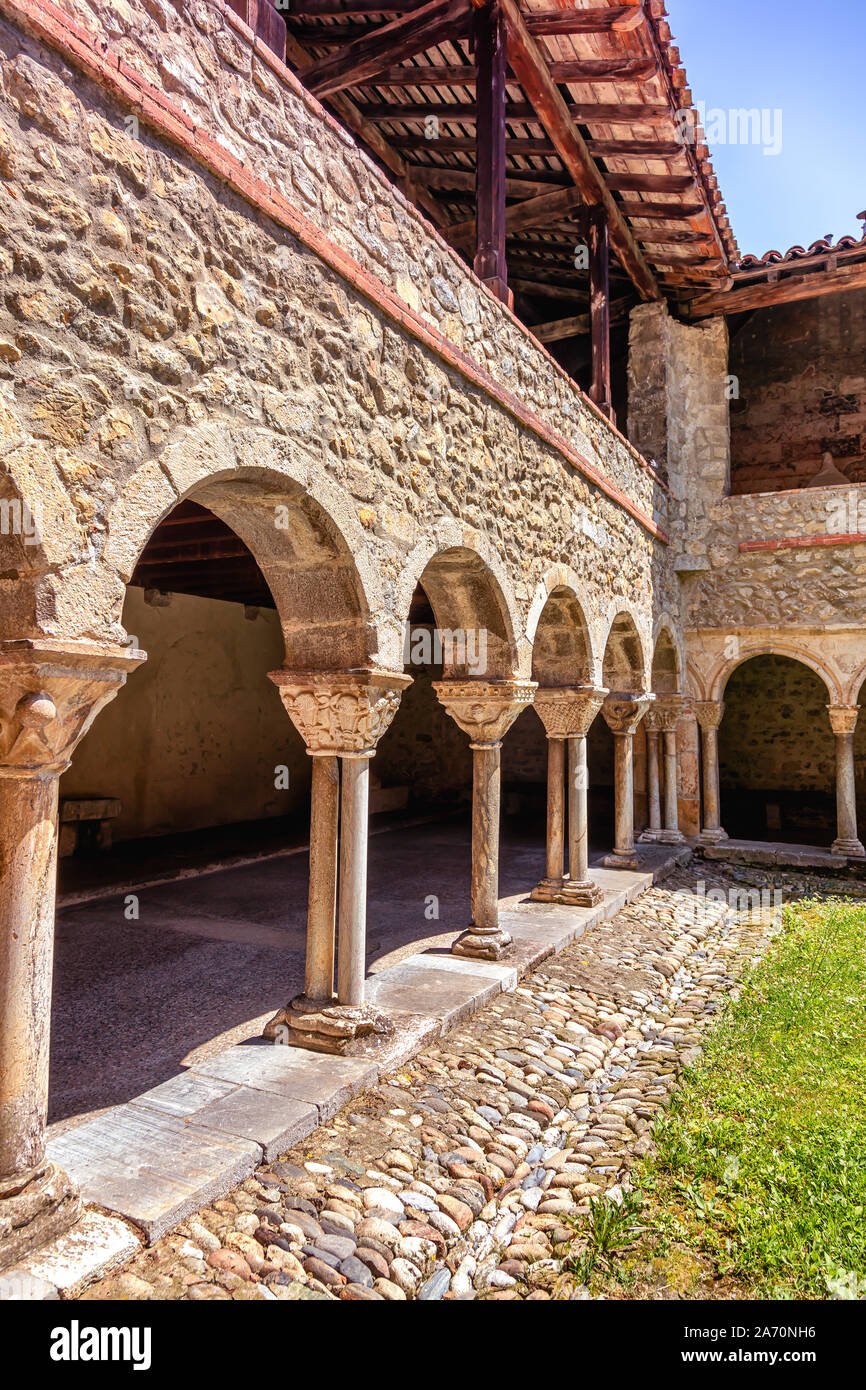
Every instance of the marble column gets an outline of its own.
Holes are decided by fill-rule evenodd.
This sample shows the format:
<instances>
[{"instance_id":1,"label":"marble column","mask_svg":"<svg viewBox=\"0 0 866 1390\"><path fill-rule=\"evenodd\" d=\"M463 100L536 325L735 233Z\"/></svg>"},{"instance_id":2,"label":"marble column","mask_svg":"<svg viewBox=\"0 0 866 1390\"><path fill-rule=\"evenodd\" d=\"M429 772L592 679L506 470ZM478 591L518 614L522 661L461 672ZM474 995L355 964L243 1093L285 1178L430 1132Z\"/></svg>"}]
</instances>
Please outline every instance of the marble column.
<instances>
[{"instance_id":1,"label":"marble column","mask_svg":"<svg viewBox=\"0 0 866 1390\"><path fill-rule=\"evenodd\" d=\"M66 1174L47 1158L45 1148L57 845L58 784L75 748L101 709L118 693L128 674L146 658L141 651L96 643L37 639L0 642L0 1005L0 1271L70 1227L80 1214L80 1198Z\"/></svg>"},{"instance_id":2,"label":"marble column","mask_svg":"<svg viewBox=\"0 0 866 1390\"><path fill-rule=\"evenodd\" d=\"M859 858L866 856L866 851L858 836L854 751L854 734L860 707L855 706L828 706L830 721L835 736L836 758L837 837L832 844L832 853Z\"/></svg>"},{"instance_id":3,"label":"marble column","mask_svg":"<svg viewBox=\"0 0 866 1390\"><path fill-rule=\"evenodd\" d=\"M723 701L693 701L693 710L701 728L703 776L703 817L699 842L705 844L717 844L725 841L729 838L720 823L720 806L718 748L718 729L724 714L725 707Z\"/></svg>"},{"instance_id":4,"label":"marble column","mask_svg":"<svg viewBox=\"0 0 866 1390\"><path fill-rule=\"evenodd\" d=\"M434 683L437 696L447 712L470 738L473 755L473 776L471 926L452 943L453 954L476 959L499 960L505 953L512 939L499 925L498 889L501 741L515 719L532 701L537 688L535 683L523 681L446 680Z\"/></svg>"},{"instance_id":5,"label":"marble column","mask_svg":"<svg viewBox=\"0 0 866 1390\"><path fill-rule=\"evenodd\" d=\"M369 767L377 745L397 711L403 690L412 682L408 675L372 669L337 671L301 671L282 669L271 673L285 707L313 759L311 798L310 866L305 990L270 1020L264 1031L265 1038L324 1052L348 1054L366 1050L393 1029L378 1011L365 1003L367 843L368 835ZM335 990L335 938L337 943L337 978Z\"/></svg>"},{"instance_id":6,"label":"marble column","mask_svg":"<svg viewBox=\"0 0 866 1390\"><path fill-rule=\"evenodd\" d=\"M634 869L638 867L634 842L633 738L635 730L655 697L651 695L629 692L611 692L604 701L602 708L603 715L614 736L615 754L614 776L615 806L615 848L603 861L606 867Z\"/></svg>"},{"instance_id":7,"label":"marble column","mask_svg":"<svg viewBox=\"0 0 866 1390\"><path fill-rule=\"evenodd\" d=\"M586 735L608 692L591 686L540 689L535 696L535 706L544 724L549 742L547 868L546 874L530 895L534 901L559 902L580 906L594 905L602 899L601 889L588 877L588 856ZM566 823L568 843L568 874L564 862ZM566 760L568 790L567 807L564 793Z\"/></svg>"}]
</instances>

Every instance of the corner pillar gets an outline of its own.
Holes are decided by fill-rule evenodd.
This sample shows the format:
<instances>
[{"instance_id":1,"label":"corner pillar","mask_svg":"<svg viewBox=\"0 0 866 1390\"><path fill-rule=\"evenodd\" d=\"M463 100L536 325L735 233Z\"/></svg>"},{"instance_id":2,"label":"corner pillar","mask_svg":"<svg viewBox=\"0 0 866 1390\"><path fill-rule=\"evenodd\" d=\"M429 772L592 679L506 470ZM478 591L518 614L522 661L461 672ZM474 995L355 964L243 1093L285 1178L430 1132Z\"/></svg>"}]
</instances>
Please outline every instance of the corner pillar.
<instances>
[{"instance_id":1,"label":"corner pillar","mask_svg":"<svg viewBox=\"0 0 866 1390\"><path fill-rule=\"evenodd\" d=\"M368 836L369 766L379 740L389 726L411 678L401 673L373 670L305 671L281 670L271 673L287 711L313 759L311 794L310 871L304 994L295 997L269 1021L263 1033L266 1038L329 1053L349 1054L369 1048L372 1034L383 1036L392 1030L382 1015L365 1003L367 850ZM337 944L337 987L334 991L335 940Z\"/></svg>"},{"instance_id":2,"label":"corner pillar","mask_svg":"<svg viewBox=\"0 0 866 1390\"><path fill-rule=\"evenodd\" d=\"M638 725L653 701L654 696L627 692L616 692L608 695L602 706L602 713L614 736L615 752L615 842L613 851L602 862L608 867L624 869L637 869L638 863L635 852L634 833L633 737Z\"/></svg>"},{"instance_id":3,"label":"corner pillar","mask_svg":"<svg viewBox=\"0 0 866 1390\"><path fill-rule=\"evenodd\" d=\"M836 771L837 837L832 844L832 853L861 858L866 857L866 851L858 836L854 751L854 735L860 707L855 706L827 706L836 744Z\"/></svg>"},{"instance_id":4,"label":"corner pillar","mask_svg":"<svg viewBox=\"0 0 866 1390\"><path fill-rule=\"evenodd\" d=\"M499 926L498 886L501 768L500 763L502 738L520 713L532 702L537 687L533 682L505 681L492 682L447 680L434 683L436 694L446 711L470 738L473 755L473 775L471 924L452 945L452 953L475 959L497 960L504 956L512 937Z\"/></svg>"},{"instance_id":5,"label":"corner pillar","mask_svg":"<svg viewBox=\"0 0 866 1390\"><path fill-rule=\"evenodd\" d=\"M0 982L0 1271L13 1264L33 1249L67 1230L81 1214L77 1190L62 1169L47 1159L45 1148L56 875L58 784L76 746L102 708L118 693L128 674L145 659L143 652L89 642L67 643L46 639L0 642Z\"/></svg>"},{"instance_id":6,"label":"corner pillar","mask_svg":"<svg viewBox=\"0 0 866 1390\"><path fill-rule=\"evenodd\" d=\"M729 837L720 824L720 803L718 749L718 730L726 708L723 701L695 701L692 706L701 729L703 774L703 824L699 837L699 843L712 845L726 841Z\"/></svg>"}]
</instances>

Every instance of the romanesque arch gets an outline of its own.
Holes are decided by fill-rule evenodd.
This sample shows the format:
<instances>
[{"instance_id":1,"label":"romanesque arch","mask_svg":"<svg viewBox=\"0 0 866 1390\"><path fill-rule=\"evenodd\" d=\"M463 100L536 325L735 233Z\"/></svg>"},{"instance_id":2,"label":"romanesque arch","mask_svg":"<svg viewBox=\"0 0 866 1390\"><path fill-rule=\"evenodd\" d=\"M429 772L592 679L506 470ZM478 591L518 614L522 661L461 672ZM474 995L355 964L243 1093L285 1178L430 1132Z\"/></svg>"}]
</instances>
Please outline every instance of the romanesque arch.
<instances>
[{"instance_id":1,"label":"romanesque arch","mask_svg":"<svg viewBox=\"0 0 866 1390\"><path fill-rule=\"evenodd\" d=\"M612 692L625 691L635 692L645 690L647 679L647 661L645 647L635 618L629 611L619 610L612 618L607 629L602 668L603 685Z\"/></svg>"},{"instance_id":2,"label":"romanesque arch","mask_svg":"<svg viewBox=\"0 0 866 1390\"><path fill-rule=\"evenodd\" d=\"M834 703L833 692L818 664L776 652L753 653L731 666L721 693L725 711L717 734L722 825L732 838L819 844L833 839L836 810L835 741L826 706Z\"/></svg>"}]
</instances>

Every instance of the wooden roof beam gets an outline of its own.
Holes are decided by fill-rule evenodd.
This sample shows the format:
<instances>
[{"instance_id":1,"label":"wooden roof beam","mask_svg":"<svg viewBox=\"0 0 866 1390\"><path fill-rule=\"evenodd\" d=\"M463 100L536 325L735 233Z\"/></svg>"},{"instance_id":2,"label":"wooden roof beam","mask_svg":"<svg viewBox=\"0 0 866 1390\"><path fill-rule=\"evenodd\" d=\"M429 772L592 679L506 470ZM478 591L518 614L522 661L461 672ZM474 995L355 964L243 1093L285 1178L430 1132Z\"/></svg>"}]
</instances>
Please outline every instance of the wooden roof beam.
<instances>
[{"instance_id":1,"label":"wooden roof beam","mask_svg":"<svg viewBox=\"0 0 866 1390\"><path fill-rule=\"evenodd\" d=\"M615 81L646 81L657 73L657 62L653 59L607 59L550 61L542 58L553 84L573 82L591 84ZM417 86L472 86L476 82L474 65L434 63L421 66L391 66L381 69L373 76L349 78L349 83L403 88ZM321 65L332 64L337 68L344 55L339 53L320 61ZM438 40L432 40L422 45L414 45L414 54L421 53ZM420 11L405 20L410 27L419 23ZM298 76L309 88L311 79L302 71ZM310 87L319 97L327 93L318 87ZM454 33L439 38L454 37ZM341 77L341 85L348 85Z\"/></svg>"},{"instance_id":2,"label":"wooden roof beam","mask_svg":"<svg viewBox=\"0 0 866 1390\"><path fill-rule=\"evenodd\" d=\"M586 143L574 125L545 58L527 29L517 0L501 0L509 37L509 62L569 173L587 203L604 207L609 227L611 246L644 299L656 299L662 296L653 274L593 159Z\"/></svg>"},{"instance_id":3,"label":"wooden roof beam","mask_svg":"<svg viewBox=\"0 0 866 1390\"><path fill-rule=\"evenodd\" d=\"M546 344L588 334L591 330L591 318L589 313L551 321L530 327L530 331L541 343ZM612 301L610 308L611 324L620 321L627 316L630 306L630 301L626 299Z\"/></svg>"},{"instance_id":4,"label":"wooden roof beam","mask_svg":"<svg viewBox=\"0 0 866 1390\"><path fill-rule=\"evenodd\" d=\"M411 122L425 122L432 116L441 122L454 121L474 125L477 115L477 109L474 102L387 103L367 103L359 108L366 120L375 123L396 121ZM619 105L584 103L567 105L567 109L572 119L581 123L628 124L642 122L657 126L670 124L671 119L670 108L661 105L626 103ZM529 103L508 103L506 110L506 121L540 124L538 115Z\"/></svg>"},{"instance_id":5,"label":"wooden roof beam","mask_svg":"<svg viewBox=\"0 0 866 1390\"><path fill-rule=\"evenodd\" d=\"M690 319L730 314L860 289L866 289L866 265L855 265L826 272L789 276L768 284L758 284L726 291L712 291L694 298L686 307Z\"/></svg>"},{"instance_id":6,"label":"wooden roof beam","mask_svg":"<svg viewBox=\"0 0 866 1390\"><path fill-rule=\"evenodd\" d=\"M467 32L471 11L469 0L430 0L426 5L375 29L370 35L355 39L339 51L309 65L298 73L303 84L318 97L323 98L352 85L381 81L394 64L404 61L445 40L461 36Z\"/></svg>"},{"instance_id":7,"label":"wooden roof beam","mask_svg":"<svg viewBox=\"0 0 866 1390\"><path fill-rule=\"evenodd\" d=\"M627 32L640 26L645 20L641 0L629 0L614 7L595 7L583 10L564 12L560 10L538 11L526 15L527 26L532 36L567 36L577 34L593 34L615 32Z\"/></svg>"},{"instance_id":8,"label":"wooden roof beam","mask_svg":"<svg viewBox=\"0 0 866 1390\"><path fill-rule=\"evenodd\" d=\"M542 225L546 222L561 218L583 204L583 196L577 188L570 188L540 195L512 205L506 209L506 230L508 234ZM443 234L454 244L471 243L475 234L475 220L472 218L443 228Z\"/></svg>"},{"instance_id":9,"label":"wooden roof beam","mask_svg":"<svg viewBox=\"0 0 866 1390\"><path fill-rule=\"evenodd\" d=\"M475 193L476 185L476 175L474 169L452 168L443 166L409 165L410 177L418 185L430 188L449 189ZM543 171L528 171L526 175L510 172L506 179L506 192L508 197L523 198L562 188L562 174L550 172L546 177Z\"/></svg>"}]
</instances>

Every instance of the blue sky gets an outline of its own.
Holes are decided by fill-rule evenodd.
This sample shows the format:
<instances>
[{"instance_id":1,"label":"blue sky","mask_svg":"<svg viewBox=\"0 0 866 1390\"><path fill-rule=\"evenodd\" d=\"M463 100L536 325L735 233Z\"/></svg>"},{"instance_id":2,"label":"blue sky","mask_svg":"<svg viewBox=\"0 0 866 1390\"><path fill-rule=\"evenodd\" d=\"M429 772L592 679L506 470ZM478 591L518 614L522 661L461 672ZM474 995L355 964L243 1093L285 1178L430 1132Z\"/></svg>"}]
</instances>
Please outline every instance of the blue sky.
<instances>
[{"instance_id":1,"label":"blue sky","mask_svg":"<svg viewBox=\"0 0 866 1390\"><path fill-rule=\"evenodd\" d=\"M864 114L864 61L866 57L866 0L720 0L667 0L668 18L695 101L704 101L709 111L739 109L781 110L781 153L766 156L760 143L718 143L711 145L711 157L742 254L759 253L810 242L828 233L861 235L856 213L866 209L866 140ZM773 144L773 114L767 126L767 144Z\"/></svg>"}]
</instances>

